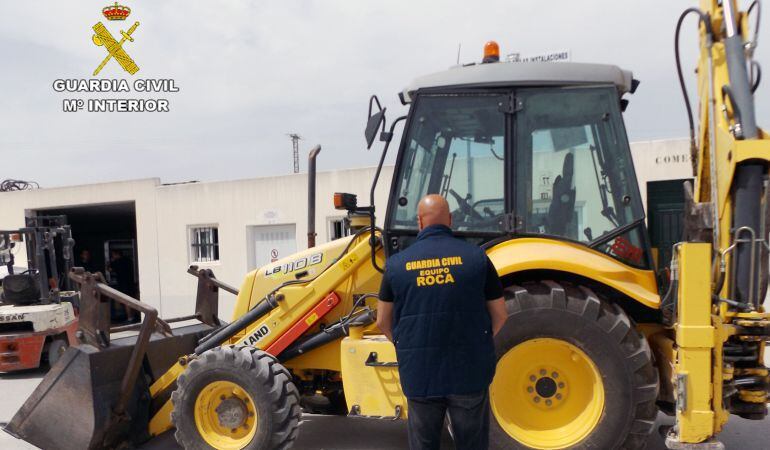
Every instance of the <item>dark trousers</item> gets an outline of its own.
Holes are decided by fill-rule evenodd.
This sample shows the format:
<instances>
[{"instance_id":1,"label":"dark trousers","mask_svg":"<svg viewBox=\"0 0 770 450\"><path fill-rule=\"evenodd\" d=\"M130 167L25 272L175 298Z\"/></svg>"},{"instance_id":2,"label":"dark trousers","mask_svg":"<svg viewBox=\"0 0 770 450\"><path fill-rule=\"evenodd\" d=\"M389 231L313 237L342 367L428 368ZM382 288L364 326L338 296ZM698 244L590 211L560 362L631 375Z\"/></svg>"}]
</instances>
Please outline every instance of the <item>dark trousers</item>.
<instances>
[{"instance_id":1,"label":"dark trousers","mask_svg":"<svg viewBox=\"0 0 770 450\"><path fill-rule=\"evenodd\" d=\"M489 446L489 421L490 411L488 390L479 393L467 395L452 395L444 397L418 398L408 398L408 434L410 450L439 450L444 423L447 416L457 450L487 450Z\"/></svg>"}]
</instances>

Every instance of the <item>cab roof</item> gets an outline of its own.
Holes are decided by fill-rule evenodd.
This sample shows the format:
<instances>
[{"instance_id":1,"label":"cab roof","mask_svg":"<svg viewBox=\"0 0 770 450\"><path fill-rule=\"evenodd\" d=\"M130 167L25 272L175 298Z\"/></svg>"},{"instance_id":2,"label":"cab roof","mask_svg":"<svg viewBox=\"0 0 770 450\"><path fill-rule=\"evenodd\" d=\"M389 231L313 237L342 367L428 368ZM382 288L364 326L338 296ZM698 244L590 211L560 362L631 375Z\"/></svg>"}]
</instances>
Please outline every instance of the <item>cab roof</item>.
<instances>
[{"instance_id":1,"label":"cab roof","mask_svg":"<svg viewBox=\"0 0 770 450\"><path fill-rule=\"evenodd\" d=\"M584 85L593 84L614 84L621 95L632 90L633 73L613 65L561 62L496 62L498 63L479 64L464 66L456 66L447 70L420 77L412 81L403 91L403 102L410 103L416 90L443 87L495 87L528 86Z\"/></svg>"}]
</instances>

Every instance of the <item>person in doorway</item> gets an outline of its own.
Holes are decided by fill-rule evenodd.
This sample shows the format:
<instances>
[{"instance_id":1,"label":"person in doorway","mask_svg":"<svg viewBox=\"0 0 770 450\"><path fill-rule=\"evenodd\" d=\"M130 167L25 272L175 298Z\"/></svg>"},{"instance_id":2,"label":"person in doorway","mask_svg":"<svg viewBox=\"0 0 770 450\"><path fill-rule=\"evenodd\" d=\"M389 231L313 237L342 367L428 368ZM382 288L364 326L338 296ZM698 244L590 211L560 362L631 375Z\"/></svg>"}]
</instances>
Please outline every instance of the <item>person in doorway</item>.
<instances>
[{"instance_id":1,"label":"person in doorway","mask_svg":"<svg viewBox=\"0 0 770 450\"><path fill-rule=\"evenodd\" d=\"M119 291L131 297L136 298L134 278L134 266L132 260L124 256L121 250L112 250L110 253L110 262L108 268L116 278L114 287ZM113 320L120 322L124 321L133 322L138 322L139 318L138 312L132 310L125 305L119 304L113 305Z\"/></svg>"},{"instance_id":2,"label":"person in doorway","mask_svg":"<svg viewBox=\"0 0 770 450\"><path fill-rule=\"evenodd\" d=\"M377 319L380 330L395 344L402 387L408 402L408 436L410 450L439 450L444 420L448 416L457 450L483 450L489 447L489 386L494 376L496 361L493 337L501 329L507 318L501 282L493 265L481 248L454 237L451 228L451 215L446 199L436 194L423 197L418 206L418 235L415 244L388 258L381 286Z\"/></svg>"},{"instance_id":3,"label":"person in doorway","mask_svg":"<svg viewBox=\"0 0 770 450\"><path fill-rule=\"evenodd\" d=\"M93 273L95 270L93 263L92 256L90 250L86 249L82 249L79 255L79 258L76 266L81 267L87 272Z\"/></svg>"},{"instance_id":4,"label":"person in doorway","mask_svg":"<svg viewBox=\"0 0 770 450\"><path fill-rule=\"evenodd\" d=\"M116 289L131 297L135 297L134 280L134 272L133 261L123 255L122 251L118 250L112 250L110 253L110 259L109 268L116 278Z\"/></svg>"}]
</instances>

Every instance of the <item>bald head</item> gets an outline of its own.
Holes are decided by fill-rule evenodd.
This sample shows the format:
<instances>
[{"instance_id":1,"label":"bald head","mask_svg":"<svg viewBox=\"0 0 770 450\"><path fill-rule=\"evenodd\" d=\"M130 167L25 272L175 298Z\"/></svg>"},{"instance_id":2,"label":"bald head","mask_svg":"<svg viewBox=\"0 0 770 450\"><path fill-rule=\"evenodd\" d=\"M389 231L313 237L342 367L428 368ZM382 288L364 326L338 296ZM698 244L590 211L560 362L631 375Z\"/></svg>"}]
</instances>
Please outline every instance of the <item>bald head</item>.
<instances>
[{"instance_id":1,"label":"bald head","mask_svg":"<svg viewBox=\"0 0 770 450\"><path fill-rule=\"evenodd\" d=\"M417 217L418 219L418 225L420 230L432 225L440 225L451 226L451 215L448 204L445 198L437 194L431 194L422 198L418 205Z\"/></svg>"}]
</instances>

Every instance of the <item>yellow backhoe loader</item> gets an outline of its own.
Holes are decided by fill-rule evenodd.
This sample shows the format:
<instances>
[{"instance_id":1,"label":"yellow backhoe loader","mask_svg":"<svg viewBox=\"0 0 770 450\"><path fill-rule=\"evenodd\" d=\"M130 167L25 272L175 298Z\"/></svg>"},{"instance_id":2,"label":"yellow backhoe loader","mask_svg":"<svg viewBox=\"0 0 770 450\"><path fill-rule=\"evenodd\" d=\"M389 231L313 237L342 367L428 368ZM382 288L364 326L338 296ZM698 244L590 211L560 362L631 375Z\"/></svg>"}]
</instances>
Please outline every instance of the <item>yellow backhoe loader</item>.
<instances>
[{"instance_id":1,"label":"yellow backhoe loader","mask_svg":"<svg viewBox=\"0 0 770 450\"><path fill-rule=\"evenodd\" d=\"M290 449L298 434L301 409L396 420L409 414L400 386L394 346L377 331L373 309L385 259L409 246L416 239L416 206L423 194L439 193L451 201L455 234L484 247L506 285L508 322L495 340L498 362L491 392L493 448L643 449L660 410L677 417L665 440L671 449L721 449L716 437L732 414L751 419L765 418L769 377L763 359L770 320L762 305L767 286L770 139L755 123L753 92L758 82L758 66L751 56L756 40L749 25L759 2L742 12L733 0L703 0L679 19L676 38L688 13L698 17L701 53L698 68L699 127L690 115L695 184L689 187L683 239L671 249L652 249L622 116L638 84L630 72L605 64L499 62L498 46L489 44L483 63L461 66L414 80L399 96L410 112L386 125L385 111L373 96L365 135L370 148L377 137L384 142L380 169L398 124L404 126L382 230L375 227L374 207L359 207L353 194L336 194L335 206L348 211L356 234L279 260L248 274L238 290L215 279L210 271L189 269L199 280L196 324L173 329L153 309L106 287L98 275L75 270L71 277L81 285L81 346L67 351L5 430L44 449L112 448L138 444L173 428L177 442L188 449ZM137 335L117 339L109 326L110 298L138 309L145 315ZM238 294L235 314L229 325L217 318L216 297L221 289ZM654 261L667 252L671 261Z\"/></svg>"}]
</instances>

